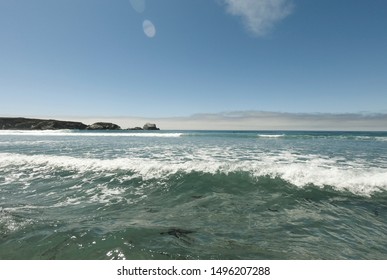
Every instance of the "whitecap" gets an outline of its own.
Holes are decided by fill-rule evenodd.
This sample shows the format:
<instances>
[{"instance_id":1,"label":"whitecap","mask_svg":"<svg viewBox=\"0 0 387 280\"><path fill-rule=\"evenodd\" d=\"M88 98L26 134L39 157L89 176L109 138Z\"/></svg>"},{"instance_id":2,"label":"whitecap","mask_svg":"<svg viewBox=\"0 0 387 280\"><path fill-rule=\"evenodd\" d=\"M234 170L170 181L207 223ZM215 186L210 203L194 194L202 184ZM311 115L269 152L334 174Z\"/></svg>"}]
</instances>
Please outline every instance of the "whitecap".
<instances>
[{"instance_id":1,"label":"whitecap","mask_svg":"<svg viewBox=\"0 0 387 280\"><path fill-rule=\"evenodd\" d=\"M368 195L378 191L387 191L387 173L386 169L368 166L366 162L358 161L347 161L343 165L340 158L331 158L315 155L303 155L302 158L289 152L277 154L261 154L259 158L241 161L233 158L226 159L213 157L207 154L198 155L189 159L179 158L181 159L146 158L126 157L110 159L82 158L67 156L43 155L29 155L0 153L0 167L6 170L8 166L18 166L18 172L23 172L31 168L39 167L39 174L52 174L52 168L58 168L77 171L82 174L93 172L114 173L119 170L130 171L132 178L138 177L144 180L157 180L161 182L178 173L188 174L194 172L213 174L221 173L227 175L234 172L246 172L258 180L263 176L278 177L298 187L304 188L310 185L321 187L330 186L341 191L349 191L357 194ZM104 200L108 197L115 196L120 193L122 189L108 189L104 186L100 186L104 195L98 194L96 198Z\"/></svg>"},{"instance_id":2,"label":"whitecap","mask_svg":"<svg viewBox=\"0 0 387 280\"><path fill-rule=\"evenodd\" d=\"M164 137L169 138L180 137L184 134L182 133L155 132L132 132L128 131L116 132L91 132L85 131L83 132L67 130L48 130L38 131L30 130L32 131L8 130L0 131L0 135L15 136L70 136L93 137ZM31 143L37 143L36 141ZM24 142L20 144L25 144Z\"/></svg>"},{"instance_id":3,"label":"whitecap","mask_svg":"<svg viewBox=\"0 0 387 280\"><path fill-rule=\"evenodd\" d=\"M280 138L286 136L283 134L258 134L258 137L265 138Z\"/></svg>"},{"instance_id":4,"label":"whitecap","mask_svg":"<svg viewBox=\"0 0 387 280\"><path fill-rule=\"evenodd\" d=\"M379 141L387 142L387 137L375 137L376 140Z\"/></svg>"}]
</instances>

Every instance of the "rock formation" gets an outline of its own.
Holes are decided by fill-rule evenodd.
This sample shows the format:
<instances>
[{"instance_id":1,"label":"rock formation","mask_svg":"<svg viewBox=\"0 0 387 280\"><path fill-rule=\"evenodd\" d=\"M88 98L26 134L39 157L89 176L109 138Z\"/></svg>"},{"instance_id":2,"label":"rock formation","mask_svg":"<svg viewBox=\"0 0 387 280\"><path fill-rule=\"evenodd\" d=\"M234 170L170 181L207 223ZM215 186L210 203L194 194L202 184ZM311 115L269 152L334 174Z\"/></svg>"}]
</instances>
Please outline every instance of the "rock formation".
<instances>
[{"instance_id":1,"label":"rock formation","mask_svg":"<svg viewBox=\"0 0 387 280\"><path fill-rule=\"evenodd\" d=\"M115 124L106 122L98 122L91 125L87 126L86 130L121 130L121 127Z\"/></svg>"},{"instance_id":2,"label":"rock formation","mask_svg":"<svg viewBox=\"0 0 387 280\"><path fill-rule=\"evenodd\" d=\"M143 130L160 130L160 129L156 127L156 124L148 123L147 123L143 126Z\"/></svg>"},{"instance_id":3,"label":"rock formation","mask_svg":"<svg viewBox=\"0 0 387 280\"><path fill-rule=\"evenodd\" d=\"M55 120L32 119L26 118L0 118L0 129L5 130L47 130L70 129L86 129L87 125L80 122L63 121Z\"/></svg>"},{"instance_id":4,"label":"rock formation","mask_svg":"<svg viewBox=\"0 0 387 280\"><path fill-rule=\"evenodd\" d=\"M80 122L66 121L62 121L50 119L45 119L19 118L14 118L0 117L0 130L58 130L62 129L89 130L121 130L120 126L116 124L107 122L97 122L91 125L87 125ZM128 128L128 130L161 130L154 124L150 123L146 123L142 128L140 127Z\"/></svg>"}]
</instances>

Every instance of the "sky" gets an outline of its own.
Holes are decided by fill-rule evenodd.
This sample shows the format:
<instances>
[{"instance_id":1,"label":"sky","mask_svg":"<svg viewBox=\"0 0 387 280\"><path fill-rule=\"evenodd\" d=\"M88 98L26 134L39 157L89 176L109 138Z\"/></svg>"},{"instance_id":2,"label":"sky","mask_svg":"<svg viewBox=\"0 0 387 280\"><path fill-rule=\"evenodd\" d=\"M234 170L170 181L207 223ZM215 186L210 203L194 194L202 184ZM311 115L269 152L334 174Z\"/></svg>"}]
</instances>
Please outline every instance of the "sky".
<instances>
[{"instance_id":1,"label":"sky","mask_svg":"<svg viewBox=\"0 0 387 280\"><path fill-rule=\"evenodd\" d=\"M68 119L84 121L101 120L115 120L122 126L141 126L143 121L153 121L168 129L264 129L338 129L387 130L387 0L120 0L0 0L0 116L17 116Z\"/></svg>"}]
</instances>

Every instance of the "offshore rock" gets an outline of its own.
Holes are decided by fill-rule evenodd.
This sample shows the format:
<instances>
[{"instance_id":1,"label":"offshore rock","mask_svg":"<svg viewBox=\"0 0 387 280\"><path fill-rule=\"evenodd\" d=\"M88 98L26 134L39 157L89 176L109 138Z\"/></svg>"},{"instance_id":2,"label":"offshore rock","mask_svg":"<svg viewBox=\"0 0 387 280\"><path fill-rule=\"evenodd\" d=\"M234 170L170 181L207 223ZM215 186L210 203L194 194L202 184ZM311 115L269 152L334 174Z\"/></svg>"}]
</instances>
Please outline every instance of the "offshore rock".
<instances>
[{"instance_id":1,"label":"offshore rock","mask_svg":"<svg viewBox=\"0 0 387 280\"><path fill-rule=\"evenodd\" d=\"M65 121L53 120L51 119L47 120L41 119L19 118L0 118L0 129L3 130L49 130L72 129L77 129L81 130L86 129L87 125L80 122Z\"/></svg>"},{"instance_id":2,"label":"offshore rock","mask_svg":"<svg viewBox=\"0 0 387 280\"><path fill-rule=\"evenodd\" d=\"M156 127L156 124L148 123L147 123L143 126L143 130L160 130L160 129Z\"/></svg>"},{"instance_id":3,"label":"offshore rock","mask_svg":"<svg viewBox=\"0 0 387 280\"><path fill-rule=\"evenodd\" d=\"M87 126L86 130L121 130L121 127L115 124L106 122L98 122L91 125Z\"/></svg>"}]
</instances>

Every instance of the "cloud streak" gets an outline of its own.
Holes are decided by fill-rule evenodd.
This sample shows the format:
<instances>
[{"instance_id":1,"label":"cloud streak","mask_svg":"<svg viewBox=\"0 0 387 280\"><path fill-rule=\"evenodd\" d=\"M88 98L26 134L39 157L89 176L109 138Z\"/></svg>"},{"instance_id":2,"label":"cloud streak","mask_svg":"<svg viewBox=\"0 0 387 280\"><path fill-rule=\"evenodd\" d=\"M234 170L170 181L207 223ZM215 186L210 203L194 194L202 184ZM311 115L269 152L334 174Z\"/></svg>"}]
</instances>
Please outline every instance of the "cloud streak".
<instances>
[{"instance_id":1,"label":"cloud streak","mask_svg":"<svg viewBox=\"0 0 387 280\"><path fill-rule=\"evenodd\" d=\"M364 113L345 113L341 114L321 113L292 113L276 112L254 111L233 111L210 114L199 114L183 117L144 118L140 117L108 117L72 118L66 117L62 118L66 120L82 121L86 124L91 124L98 121L104 121L117 123L123 128L141 126L148 122L156 123L158 127L164 130L268 130L298 130L331 131L387 131L387 113L370 114Z\"/></svg>"},{"instance_id":2,"label":"cloud streak","mask_svg":"<svg viewBox=\"0 0 387 280\"><path fill-rule=\"evenodd\" d=\"M253 111L233 111L214 114L201 114L190 116L187 120L198 123L202 123L208 129L254 130L329 130L352 131L356 130L365 131L385 131L387 128L387 114L373 114L351 113L336 114L328 113L291 113L275 112Z\"/></svg>"},{"instance_id":3,"label":"cloud streak","mask_svg":"<svg viewBox=\"0 0 387 280\"><path fill-rule=\"evenodd\" d=\"M253 35L258 36L263 36L270 32L275 24L282 20L291 14L293 10L293 6L290 0L221 0L225 3L227 12L232 15L241 17L246 27Z\"/></svg>"}]
</instances>

